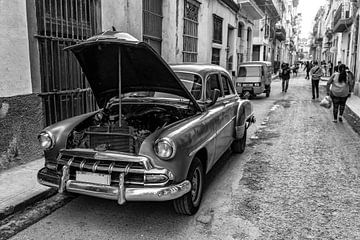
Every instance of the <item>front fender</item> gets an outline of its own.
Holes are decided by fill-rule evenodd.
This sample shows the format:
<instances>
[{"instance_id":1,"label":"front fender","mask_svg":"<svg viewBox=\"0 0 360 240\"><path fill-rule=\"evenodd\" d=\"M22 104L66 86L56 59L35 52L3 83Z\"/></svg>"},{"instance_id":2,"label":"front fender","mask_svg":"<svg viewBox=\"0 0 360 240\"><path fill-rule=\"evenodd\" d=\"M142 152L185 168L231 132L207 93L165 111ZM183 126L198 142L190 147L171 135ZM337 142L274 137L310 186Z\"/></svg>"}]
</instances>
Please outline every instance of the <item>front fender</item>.
<instances>
[{"instance_id":1,"label":"front fender","mask_svg":"<svg viewBox=\"0 0 360 240\"><path fill-rule=\"evenodd\" d=\"M199 114L179 122L157 132L155 132L145 139L140 148L140 154L149 157L155 167L161 168L165 168L173 172L176 182L182 181L186 178L189 168L194 157L191 153L209 139L214 132L211 123L211 116ZM173 140L177 148L175 156L169 160L163 160L157 157L153 149L155 140L166 137L167 137ZM207 150L208 145L202 146Z\"/></svg>"},{"instance_id":2,"label":"front fender","mask_svg":"<svg viewBox=\"0 0 360 240\"><path fill-rule=\"evenodd\" d=\"M52 149L44 151L46 161L56 161L57 156L60 150L61 149L66 148L67 139L71 131L82 122L96 114L97 111L93 112L92 112L84 114L61 121L49 126L42 130L42 132L45 131L50 132L54 137L55 142L55 146Z\"/></svg>"}]
</instances>

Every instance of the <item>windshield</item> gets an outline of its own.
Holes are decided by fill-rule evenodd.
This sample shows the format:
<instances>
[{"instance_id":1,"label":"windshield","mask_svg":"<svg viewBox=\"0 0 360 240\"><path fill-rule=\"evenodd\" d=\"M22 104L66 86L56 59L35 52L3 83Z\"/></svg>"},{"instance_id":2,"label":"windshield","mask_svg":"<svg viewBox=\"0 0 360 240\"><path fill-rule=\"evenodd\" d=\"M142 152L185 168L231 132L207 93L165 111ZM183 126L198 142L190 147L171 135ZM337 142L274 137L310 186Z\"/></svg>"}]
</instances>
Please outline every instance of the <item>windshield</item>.
<instances>
[{"instance_id":1,"label":"windshield","mask_svg":"<svg viewBox=\"0 0 360 240\"><path fill-rule=\"evenodd\" d=\"M256 77L260 76L260 67L258 66L241 66L239 69L239 75L237 76L242 77Z\"/></svg>"},{"instance_id":2,"label":"windshield","mask_svg":"<svg viewBox=\"0 0 360 240\"><path fill-rule=\"evenodd\" d=\"M202 80L200 76L195 74L190 73L186 73L176 72L176 74L189 92L192 94L195 99L195 100L199 100L201 98L202 86ZM140 91L138 92L132 92L124 94L124 97L137 97L141 98L145 97L160 98L169 98L182 99L183 97L177 95L161 92Z\"/></svg>"}]
</instances>

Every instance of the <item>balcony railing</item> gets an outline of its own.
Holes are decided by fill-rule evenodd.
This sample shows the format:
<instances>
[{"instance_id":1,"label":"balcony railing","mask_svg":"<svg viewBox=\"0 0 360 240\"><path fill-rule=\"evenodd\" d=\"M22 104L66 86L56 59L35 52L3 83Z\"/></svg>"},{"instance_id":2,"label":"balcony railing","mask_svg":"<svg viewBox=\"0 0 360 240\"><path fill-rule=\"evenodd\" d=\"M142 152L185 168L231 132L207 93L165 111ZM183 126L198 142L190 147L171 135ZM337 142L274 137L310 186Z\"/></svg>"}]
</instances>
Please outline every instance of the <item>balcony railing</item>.
<instances>
[{"instance_id":1,"label":"balcony railing","mask_svg":"<svg viewBox=\"0 0 360 240\"><path fill-rule=\"evenodd\" d=\"M350 2L344 2L340 4L335 14L334 21L334 32L343 32L348 29L351 25L353 21L353 16L356 12L356 3Z\"/></svg>"}]
</instances>

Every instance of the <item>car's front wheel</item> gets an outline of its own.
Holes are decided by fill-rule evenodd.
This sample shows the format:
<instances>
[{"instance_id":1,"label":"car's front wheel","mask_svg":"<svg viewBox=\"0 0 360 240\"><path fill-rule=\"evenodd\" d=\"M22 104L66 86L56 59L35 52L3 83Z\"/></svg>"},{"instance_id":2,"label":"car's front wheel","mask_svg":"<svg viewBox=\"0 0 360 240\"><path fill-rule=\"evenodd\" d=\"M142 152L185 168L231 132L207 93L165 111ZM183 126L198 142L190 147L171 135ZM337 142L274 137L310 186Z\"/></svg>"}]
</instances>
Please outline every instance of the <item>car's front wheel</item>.
<instances>
[{"instance_id":1,"label":"car's front wheel","mask_svg":"<svg viewBox=\"0 0 360 240\"><path fill-rule=\"evenodd\" d=\"M187 178L191 183L191 188L190 192L179 198L173 201L173 205L176 212L180 214L191 215L195 214L198 210L201 202L204 183L204 171L203 166L199 158L195 157L190 167Z\"/></svg>"},{"instance_id":2,"label":"car's front wheel","mask_svg":"<svg viewBox=\"0 0 360 240\"><path fill-rule=\"evenodd\" d=\"M247 129L245 128L243 137L240 139L238 139L234 140L231 146L233 152L236 153L243 153L245 150L246 145Z\"/></svg>"}]
</instances>

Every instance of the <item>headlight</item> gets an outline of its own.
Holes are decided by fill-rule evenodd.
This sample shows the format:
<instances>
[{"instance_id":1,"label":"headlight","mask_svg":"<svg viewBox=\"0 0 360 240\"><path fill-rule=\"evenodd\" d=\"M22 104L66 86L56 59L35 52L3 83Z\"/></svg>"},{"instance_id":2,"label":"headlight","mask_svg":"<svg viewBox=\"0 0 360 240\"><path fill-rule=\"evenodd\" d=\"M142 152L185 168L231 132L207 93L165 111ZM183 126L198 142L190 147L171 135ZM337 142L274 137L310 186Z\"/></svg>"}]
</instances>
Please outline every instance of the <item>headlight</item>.
<instances>
[{"instance_id":1,"label":"headlight","mask_svg":"<svg viewBox=\"0 0 360 240\"><path fill-rule=\"evenodd\" d=\"M236 87L241 87L241 83L240 82L236 82Z\"/></svg>"},{"instance_id":2,"label":"headlight","mask_svg":"<svg viewBox=\"0 0 360 240\"><path fill-rule=\"evenodd\" d=\"M174 142L171 139L167 138L163 138L158 140L155 142L154 150L157 156L163 159L163 160L167 160L171 158L175 155L175 151L176 151Z\"/></svg>"},{"instance_id":3,"label":"headlight","mask_svg":"<svg viewBox=\"0 0 360 240\"><path fill-rule=\"evenodd\" d=\"M43 132L39 134L38 138L41 148L43 148L45 150L51 149L55 144L55 142L54 138L52 134L48 132Z\"/></svg>"}]
</instances>

